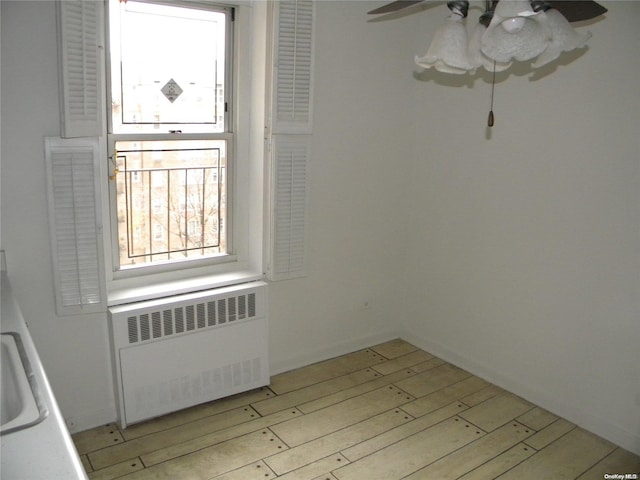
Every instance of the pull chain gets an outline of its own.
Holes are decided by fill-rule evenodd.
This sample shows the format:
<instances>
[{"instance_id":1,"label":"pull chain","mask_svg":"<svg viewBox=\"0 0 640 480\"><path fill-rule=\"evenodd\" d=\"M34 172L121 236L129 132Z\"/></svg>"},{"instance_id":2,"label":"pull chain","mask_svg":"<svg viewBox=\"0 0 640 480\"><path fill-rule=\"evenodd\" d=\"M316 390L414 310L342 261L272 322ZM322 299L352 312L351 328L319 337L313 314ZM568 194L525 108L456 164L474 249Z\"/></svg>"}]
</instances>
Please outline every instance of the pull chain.
<instances>
[{"instance_id":1,"label":"pull chain","mask_svg":"<svg viewBox=\"0 0 640 480\"><path fill-rule=\"evenodd\" d=\"M494 98L495 82L496 66L496 62L494 59L493 71L492 80L491 99L490 110L487 123L488 127L493 127L494 125L494 117L493 108Z\"/></svg>"}]
</instances>

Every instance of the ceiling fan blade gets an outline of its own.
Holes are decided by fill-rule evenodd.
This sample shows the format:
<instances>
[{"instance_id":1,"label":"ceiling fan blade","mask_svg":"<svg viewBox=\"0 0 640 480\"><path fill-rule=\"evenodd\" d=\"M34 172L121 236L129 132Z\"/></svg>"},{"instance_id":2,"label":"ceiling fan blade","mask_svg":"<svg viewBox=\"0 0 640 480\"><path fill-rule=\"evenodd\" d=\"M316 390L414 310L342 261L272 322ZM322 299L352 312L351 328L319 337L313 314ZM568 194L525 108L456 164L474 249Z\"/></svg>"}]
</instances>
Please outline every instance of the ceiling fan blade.
<instances>
[{"instance_id":1,"label":"ceiling fan blade","mask_svg":"<svg viewBox=\"0 0 640 480\"><path fill-rule=\"evenodd\" d=\"M425 0L397 0L392 2L381 7L375 9L368 12L368 14L382 14L394 12L408 7L422 2Z\"/></svg>"},{"instance_id":2,"label":"ceiling fan blade","mask_svg":"<svg viewBox=\"0 0 640 480\"><path fill-rule=\"evenodd\" d=\"M554 0L548 2L551 6L557 10L570 22L575 22L593 19L607 12L606 8L592 0ZM397 0L370 11L367 13L376 15L390 13L398 11L416 4L421 3L426 0Z\"/></svg>"},{"instance_id":3,"label":"ceiling fan blade","mask_svg":"<svg viewBox=\"0 0 640 480\"><path fill-rule=\"evenodd\" d=\"M589 20L599 16L607 12L607 9L594 1L590 0L579 0L575 1L567 0L557 0L549 2L553 8L557 10L570 22Z\"/></svg>"}]
</instances>

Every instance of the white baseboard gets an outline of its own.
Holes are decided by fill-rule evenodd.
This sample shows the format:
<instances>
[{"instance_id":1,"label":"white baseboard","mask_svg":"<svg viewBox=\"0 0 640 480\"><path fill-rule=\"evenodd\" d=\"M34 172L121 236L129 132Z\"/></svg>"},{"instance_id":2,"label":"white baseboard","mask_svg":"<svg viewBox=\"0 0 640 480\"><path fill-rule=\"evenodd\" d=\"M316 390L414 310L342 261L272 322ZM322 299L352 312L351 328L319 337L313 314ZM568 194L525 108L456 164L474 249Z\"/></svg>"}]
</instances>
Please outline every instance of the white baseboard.
<instances>
[{"instance_id":1,"label":"white baseboard","mask_svg":"<svg viewBox=\"0 0 640 480\"><path fill-rule=\"evenodd\" d=\"M531 388L484 365L457 353L441 345L417 336L405 332L401 336L404 340L450 363L492 383L518 396L603 438L633 453L640 455L640 435L625 430L589 412L585 411L578 406L568 404L549 393L531 389Z\"/></svg>"},{"instance_id":2,"label":"white baseboard","mask_svg":"<svg viewBox=\"0 0 640 480\"><path fill-rule=\"evenodd\" d=\"M274 361L272 361L270 367L271 375L275 375L281 373L346 354L394 339L399 338L398 331L388 331L386 332L380 332L370 335L364 335L354 339L350 339L332 345L326 346L300 354ZM270 353L270 357L273 357L273 353Z\"/></svg>"},{"instance_id":3,"label":"white baseboard","mask_svg":"<svg viewBox=\"0 0 640 480\"><path fill-rule=\"evenodd\" d=\"M106 409L94 412L90 412L80 415L65 416L64 419L68 429L72 434L108 424L116 422L116 408L114 404L112 409Z\"/></svg>"}]
</instances>

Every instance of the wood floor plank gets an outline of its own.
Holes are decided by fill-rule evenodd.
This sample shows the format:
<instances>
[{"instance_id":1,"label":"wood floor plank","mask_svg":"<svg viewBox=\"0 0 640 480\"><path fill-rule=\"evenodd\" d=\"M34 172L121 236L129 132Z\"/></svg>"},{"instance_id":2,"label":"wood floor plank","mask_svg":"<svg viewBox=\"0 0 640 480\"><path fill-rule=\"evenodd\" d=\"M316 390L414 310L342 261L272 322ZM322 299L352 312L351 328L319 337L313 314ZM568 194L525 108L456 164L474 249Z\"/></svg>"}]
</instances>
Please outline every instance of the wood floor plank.
<instances>
[{"instance_id":1,"label":"wood floor plank","mask_svg":"<svg viewBox=\"0 0 640 480\"><path fill-rule=\"evenodd\" d=\"M298 404L298 408L304 413L310 413L346 400L392 384L415 375L412 370L401 370L390 374L377 377L373 380L348 388L344 389L309 402Z\"/></svg>"},{"instance_id":2,"label":"wood floor plank","mask_svg":"<svg viewBox=\"0 0 640 480\"><path fill-rule=\"evenodd\" d=\"M525 443L537 450L540 450L567 433L576 427L574 424L564 419L558 419L541 430L535 435L528 439Z\"/></svg>"},{"instance_id":3,"label":"wood floor plank","mask_svg":"<svg viewBox=\"0 0 640 480\"><path fill-rule=\"evenodd\" d=\"M118 444L122 443L124 439L115 423L111 423L106 425L72 435L72 438L79 454L81 455Z\"/></svg>"},{"instance_id":4,"label":"wood floor plank","mask_svg":"<svg viewBox=\"0 0 640 480\"><path fill-rule=\"evenodd\" d=\"M535 408L517 418L519 422L537 431L539 431L546 427L558 419L557 416L539 407L535 407Z\"/></svg>"},{"instance_id":5,"label":"wood floor plank","mask_svg":"<svg viewBox=\"0 0 640 480\"><path fill-rule=\"evenodd\" d=\"M400 409L394 409L364 420L364 421L292 448L265 459L270 468L279 475L283 474L350 447L358 444L400 425L405 424L413 419Z\"/></svg>"},{"instance_id":6,"label":"wood floor plank","mask_svg":"<svg viewBox=\"0 0 640 480\"><path fill-rule=\"evenodd\" d=\"M460 398L486 387L488 383L478 377L470 376L458 382L443 388L425 396L418 398L412 402L403 406L403 409L413 416L418 417L444 406L454 401L458 401Z\"/></svg>"},{"instance_id":7,"label":"wood floor plank","mask_svg":"<svg viewBox=\"0 0 640 480\"><path fill-rule=\"evenodd\" d=\"M79 455L82 463L85 470L85 472L89 473L89 472L93 471L93 469L87 455L86 454L84 455Z\"/></svg>"},{"instance_id":8,"label":"wood floor plank","mask_svg":"<svg viewBox=\"0 0 640 480\"><path fill-rule=\"evenodd\" d=\"M312 480L320 476L320 477L328 475L331 471L342 466L343 465L348 464L348 460L338 453L333 455L316 461L299 469L293 471L278 477L279 480Z\"/></svg>"},{"instance_id":9,"label":"wood floor plank","mask_svg":"<svg viewBox=\"0 0 640 480\"><path fill-rule=\"evenodd\" d=\"M178 443L171 446L159 449L145 455L142 455L142 459L146 466L150 466L200 450L247 434L253 432L266 429L273 425L281 423L301 415L300 411L293 409L283 411L279 412L228 428L205 435L196 437L184 442Z\"/></svg>"},{"instance_id":10,"label":"wood floor plank","mask_svg":"<svg viewBox=\"0 0 640 480\"><path fill-rule=\"evenodd\" d=\"M208 480L218 475L232 471L251 463L253 463L288 447L275 436L267 429L232 439L226 442L197 451L144 469L125 476L124 480L159 480L163 479L170 480Z\"/></svg>"},{"instance_id":11,"label":"wood floor plank","mask_svg":"<svg viewBox=\"0 0 640 480\"><path fill-rule=\"evenodd\" d=\"M481 480L494 479L536 453L536 451L522 442L463 476L458 480Z\"/></svg>"},{"instance_id":12,"label":"wood floor plank","mask_svg":"<svg viewBox=\"0 0 640 480\"><path fill-rule=\"evenodd\" d=\"M261 479L310 480L431 480L548 479L601 480L605 474L640 473L640 458L555 415L403 341L395 340L276 376L273 380L275 391L267 387L183 410L121 430L114 423L72 435L84 467L92 480L124 479L129 480L257 480Z\"/></svg>"},{"instance_id":13,"label":"wood floor plank","mask_svg":"<svg viewBox=\"0 0 640 480\"><path fill-rule=\"evenodd\" d=\"M333 474L340 480L371 480L374 471L377 479L398 480L407 476L484 435L484 434L459 417L454 417L404 439L372 454L334 471Z\"/></svg>"},{"instance_id":14,"label":"wood floor plank","mask_svg":"<svg viewBox=\"0 0 640 480\"><path fill-rule=\"evenodd\" d=\"M476 392L470 394L460 399L464 403L469 407L473 407L487 400L502 394L508 393L506 391L494 385L489 385L484 388Z\"/></svg>"},{"instance_id":15,"label":"wood floor plank","mask_svg":"<svg viewBox=\"0 0 640 480\"><path fill-rule=\"evenodd\" d=\"M431 359L423 362L422 362L411 367L411 369L416 373L421 373L430 370L446 363L445 361L439 358L435 357Z\"/></svg>"},{"instance_id":16,"label":"wood floor plank","mask_svg":"<svg viewBox=\"0 0 640 480\"><path fill-rule=\"evenodd\" d=\"M469 409L461 414L462 417L486 431L490 432L532 409L534 405L512 394L503 394L492 398Z\"/></svg>"},{"instance_id":17,"label":"wood floor plank","mask_svg":"<svg viewBox=\"0 0 640 480\"><path fill-rule=\"evenodd\" d=\"M398 387L417 398L423 396L427 395L469 377L471 374L452 365L446 363L442 365L418 374L403 381L397 382Z\"/></svg>"},{"instance_id":18,"label":"wood floor plank","mask_svg":"<svg viewBox=\"0 0 640 480\"><path fill-rule=\"evenodd\" d=\"M125 439L129 440L170 428L246 406L254 402L275 397L274 393L269 389L265 387L262 388L220 399L216 401L203 404L166 415L141 423L129 426L121 432Z\"/></svg>"},{"instance_id":19,"label":"wood floor plank","mask_svg":"<svg viewBox=\"0 0 640 480\"><path fill-rule=\"evenodd\" d=\"M103 469L94 471L88 474L90 480L110 480L118 478L135 471L142 470L144 466L140 458L137 458L126 461L107 467Z\"/></svg>"},{"instance_id":20,"label":"wood floor plank","mask_svg":"<svg viewBox=\"0 0 640 480\"><path fill-rule=\"evenodd\" d=\"M534 433L533 430L517 422L511 422L503 426L429 465L411 475L407 476L404 480L428 480L432 479L445 480L454 480L480 466L486 462L503 453Z\"/></svg>"},{"instance_id":21,"label":"wood floor plank","mask_svg":"<svg viewBox=\"0 0 640 480\"><path fill-rule=\"evenodd\" d=\"M325 408L288 421L271 428L288 446L293 447L362 421L369 417L392 409L414 399L393 385L389 385Z\"/></svg>"},{"instance_id":22,"label":"wood floor plank","mask_svg":"<svg viewBox=\"0 0 640 480\"><path fill-rule=\"evenodd\" d=\"M455 402L403 425L394 428L384 433L346 449L342 450L343 455L352 462L378 451L386 447L433 426L445 420L453 417L462 411L464 411L467 407L457 402Z\"/></svg>"},{"instance_id":23,"label":"wood floor plank","mask_svg":"<svg viewBox=\"0 0 640 480\"><path fill-rule=\"evenodd\" d=\"M314 480L337 480L335 476L334 476L330 473L326 473L328 474L324 474L313 479Z\"/></svg>"},{"instance_id":24,"label":"wood floor plank","mask_svg":"<svg viewBox=\"0 0 640 480\"><path fill-rule=\"evenodd\" d=\"M339 391L358 385L365 383L380 377L380 374L370 368L354 372L324 381L296 390L275 396L268 399L253 403L250 405L262 415L267 415L282 410L315 400L320 399Z\"/></svg>"},{"instance_id":25,"label":"wood floor plank","mask_svg":"<svg viewBox=\"0 0 640 480\"><path fill-rule=\"evenodd\" d=\"M386 359L370 349L366 349L348 354L277 375L271 378L270 388L277 394L282 394L333 378L364 369L385 361Z\"/></svg>"},{"instance_id":26,"label":"wood floor plank","mask_svg":"<svg viewBox=\"0 0 640 480\"><path fill-rule=\"evenodd\" d=\"M383 375L387 375L396 371L412 367L432 359L434 358L432 355L420 350L415 351L395 358L371 367L374 370Z\"/></svg>"},{"instance_id":27,"label":"wood floor plank","mask_svg":"<svg viewBox=\"0 0 640 480\"><path fill-rule=\"evenodd\" d=\"M249 464L227 473L213 477L213 480L245 480L268 479L275 478L276 476L274 472L262 461L259 461L254 463Z\"/></svg>"},{"instance_id":28,"label":"wood floor plank","mask_svg":"<svg viewBox=\"0 0 640 480\"><path fill-rule=\"evenodd\" d=\"M636 474L640 479L640 456L635 455L621 448L616 448L614 451L580 476L577 480L582 480L601 479L605 478L605 474Z\"/></svg>"},{"instance_id":29,"label":"wood floor plank","mask_svg":"<svg viewBox=\"0 0 640 480\"><path fill-rule=\"evenodd\" d=\"M371 347L371 349L380 355L388 359L392 359L418 350L418 348L408 342L401 339L396 339Z\"/></svg>"},{"instance_id":30,"label":"wood floor plank","mask_svg":"<svg viewBox=\"0 0 640 480\"><path fill-rule=\"evenodd\" d=\"M580 428L576 428L499 477L500 480L530 480L551 479L555 480L574 479L582 474L592 466L594 462L603 459L612 452L615 448L612 444Z\"/></svg>"},{"instance_id":31,"label":"wood floor plank","mask_svg":"<svg viewBox=\"0 0 640 480\"><path fill-rule=\"evenodd\" d=\"M129 441L122 443L90 453L89 458L95 470L153 452L169 446L176 445L189 440L242 423L247 422L259 416L251 407L241 407L236 409L158 432L142 437L138 437Z\"/></svg>"}]
</instances>

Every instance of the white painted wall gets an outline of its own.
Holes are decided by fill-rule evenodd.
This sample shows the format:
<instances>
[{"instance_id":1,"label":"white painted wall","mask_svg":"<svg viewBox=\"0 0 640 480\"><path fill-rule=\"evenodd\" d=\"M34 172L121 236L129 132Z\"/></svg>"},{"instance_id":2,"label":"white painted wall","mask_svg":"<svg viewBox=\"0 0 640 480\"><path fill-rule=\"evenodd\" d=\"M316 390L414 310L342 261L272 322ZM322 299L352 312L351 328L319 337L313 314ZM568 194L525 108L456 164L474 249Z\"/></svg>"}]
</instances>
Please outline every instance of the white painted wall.
<instances>
[{"instance_id":1,"label":"white painted wall","mask_svg":"<svg viewBox=\"0 0 640 480\"><path fill-rule=\"evenodd\" d=\"M311 189L311 218L309 276L303 279L272 284L270 291L271 353L273 373L396 337L401 316L397 311L398 282L388 273L400 264L405 251L397 246L406 237L401 230L406 227L401 215L405 200L406 171L400 166L406 161L412 132L400 128L410 107L411 68L412 56L397 56L398 51L408 51L409 39L396 24L367 25L366 6L358 2L322 2L318 3L316 107ZM1 247L7 251L9 274L56 393L63 415L74 423L73 429L83 429L114 420L115 411L109 366L106 315L59 317L55 315L47 219L43 137L58 135L58 94L55 11L54 2L2 2L2 124L2 228Z\"/></svg>"},{"instance_id":2,"label":"white painted wall","mask_svg":"<svg viewBox=\"0 0 640 480\"><path fill-rule=\"evenodd\" d=\"M408 155L411 151L412 132L404 128L411 107L410 96L413 57L409 54L410 40L403 32L403 25L392 22L367 24L366 12L371 4L360 1L322 1L317 3L316 53L314 121L311 170L309 276L305 279L275 283L270 286L272 341L271 353L275 372L311 361L363 347L398 335L401 320L399 295L402 291L395 273L404 262L406 188Z\"/></svg>"},{"instance_id":3,"label":"white painted wall","mask_svg":"<svg viewBox=\"0 0 640 480\"><path fill-rule=\"evenodd\" d=\"M115 413L113 394L110 381L106 315L56 317L49 242L44 155L44 136L59 136L56 24L55 2L24 2L2 2L2 71L2 190L1 211L2 231L1 244L7 255L8 272L17 297L47 371L64 416L80 427L112 421Z\"/></svg>"},{"instance_id":4,"label":"white painted wall","mask_svg":"<svg viewBox=\"0 0 640 480\"><path fill-rule=\"evenodd\" d=\"M414 78L413 55L425 53L429 34L445 13L411 15L386 22L367 22L366 11L384 2L321 1L317 10L316 96L311 184L311 223L308 278L274 283L270 287L271 356L273 373L403 334L406 338L597 431L628 448L640 451L638 344L640 340L640 258L639 97L637 91L640 10L629 2L609 2L608 18L589 27L595 34L588 53L534 83L521 71L496 85L496 124L489 140L484 125L491 90L484 80L447 87L448 78L427 75ZM47 224L42 138L59 133L54 6L52 2L2 2L2 228L0 246L7 251L9 273L63 411L81 430L115 418L104 315L57 318L55 314Z\"/></svg>"},{"instance_id":5,"label":"white painted wall","mask_svg":"<svg viewBox=\"0 0 640 480\"><path fill-rule=\"evenodd\" d=\"M415 144L418 155L411 164L411 206L414 216L408 236L412 261L407 264L411 306L406 336L424 347L633 450L640 452L640 171L640 95L637 90L640 73L640 5L636 2L605 2L610 11L605 19L587 27L593 34L589 49L582 57L533 82L523 69L496 84L495 105L496 124L488 139L485 125L491 88L485 80L454 88L446 85L447 77L430 75L415 83ZM416 53L423 54L427 44L420 31L432 31L441 19L423 14L415 39Z\"/></svg>"}]
</instances>

